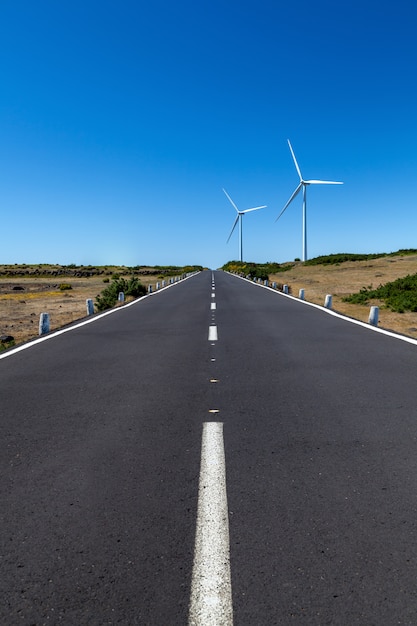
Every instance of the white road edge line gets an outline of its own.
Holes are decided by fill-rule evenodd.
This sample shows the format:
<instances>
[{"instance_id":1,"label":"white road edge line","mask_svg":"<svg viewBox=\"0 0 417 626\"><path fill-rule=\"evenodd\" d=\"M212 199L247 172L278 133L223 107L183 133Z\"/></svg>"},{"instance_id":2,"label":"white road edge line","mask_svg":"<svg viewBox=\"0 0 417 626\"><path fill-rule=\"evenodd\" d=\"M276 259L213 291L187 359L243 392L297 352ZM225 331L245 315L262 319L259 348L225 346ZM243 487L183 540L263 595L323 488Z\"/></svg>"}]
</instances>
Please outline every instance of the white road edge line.
<instances>
[{"instance_id":1,"label":"white road edge line","mask_svg":"<svg viewBox=\"0 0 417 626\"><path fill-rule=\"evenodd\" d=\"M212 325L210 326L209 327L208 340L211 341L216 341L218 340L218 336L217 327L218 326Z\"/></svg>"},{"instance_id":2,"label":"white road edge line","mask_svg":"<svg viewBox=\"0 0 417 626\"><path fill-rule=\"evenodd\" d=\"M162 293L168 289L180 284L196 275L195 273L177 282L167 285L159 290L140 297L120 307L113 308L100 314L96 314L70 326L53 331L46 335L29 341L29 342L8 350L4 353L0 354L0 360L11 356L21 351L32 347L38 344L51 339L62 334L69 332L88 324L93 323L108 315L119 313L125 309L149 298L154 297Z\"/></svg>"},{"instance_id":3,"label":"white road edge line","mask_svg":"<svg viewBox=\"0 0 417 626\"><path fill-rule=\"evenodd\" d=\"M296 297L289 294L285 294L272 288L259 283L256 283L240 276L233 274L230 272L225 272L230 275L245 281L252 285L266 289L282 297L288 298L296 301L302 305L312 307L320 310L325 313L341 319L345 321L365 328L371 331L379 333L417 346L417 339L412 338L398 334L394 332L377 327L365 322L348 317L317 304Z\"/></svg>"},{"instance_id":4,"label":"white road edge line","mask_svg":"<svg viewBox=\"0 0 417 626\"><path fill-rule=\"evenodd\" d=\"M196 533L189 613L188 626L233 626L233 611L231 581L228 512L223 434L223 422L205 422L203 428Z\"/></svg>"}]
</instances>

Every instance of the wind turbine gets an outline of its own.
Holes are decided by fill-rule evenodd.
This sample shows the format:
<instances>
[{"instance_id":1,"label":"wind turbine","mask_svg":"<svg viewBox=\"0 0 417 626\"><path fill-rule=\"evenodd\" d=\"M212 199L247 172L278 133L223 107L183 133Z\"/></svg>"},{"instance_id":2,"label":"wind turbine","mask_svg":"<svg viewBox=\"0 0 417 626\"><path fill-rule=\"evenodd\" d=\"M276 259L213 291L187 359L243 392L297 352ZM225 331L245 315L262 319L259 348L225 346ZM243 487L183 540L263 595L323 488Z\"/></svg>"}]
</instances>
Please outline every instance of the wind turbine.
<instances>
[{"instance_id":1,"label":"wind turbine","mask_svg":"<svg viewBox=\"0 0 417 626\"><path fill-rule=\"evenodd\" d=\"M307 258L307 235L306 212L307 208L306 191L307 186L313 184L326 184L330 185L343 184L343 182L334 181L312 180L304 180L299 167L293 150L290 141L287 140L298 175L299 175L300 181L297 187L275 221L276 221L280 218L294 198L297 196L301 189L303 190L303 250L302 259L304 262Z\"/></svg>"},{"instance_id":2,"label":"wind turbine","mask_svg":"<svg viewBox=\"0 0 417 626\"><path fill-rule=\"evenodd\" d=\"M244 214L253 211L261 209L266 207L266 205L261 206L247 209L242 211L239 210L236 205L223 187L223 191L235 209L237 213L237 215L231 231L229 236L226 243L228 243L233 233L238 222L239 222L239 259L242 263L243 259L242 233L242 219Z\"/></svg>"}]
</instances>

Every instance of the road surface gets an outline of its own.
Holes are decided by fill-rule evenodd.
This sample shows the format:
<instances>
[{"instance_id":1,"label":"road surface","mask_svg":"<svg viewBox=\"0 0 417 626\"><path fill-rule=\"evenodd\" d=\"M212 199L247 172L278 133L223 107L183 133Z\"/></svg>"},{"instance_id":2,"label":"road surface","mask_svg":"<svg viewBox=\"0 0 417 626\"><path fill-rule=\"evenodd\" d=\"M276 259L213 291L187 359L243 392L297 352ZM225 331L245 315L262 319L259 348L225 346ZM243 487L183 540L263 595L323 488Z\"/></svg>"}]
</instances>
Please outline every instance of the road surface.
<instances>
[{"instance_id":1,"label":"road surface","mask_svg":"<svg viewBox=\"0 0 417 626\"><path fill-rule=\"evenodd\" d=\"M0 359L1 436L0 475L1 624L135 624L156 626L194 624L272 625L277 624L417 624L417 345L373 331L286 296L221 272L206 271L106 316Z\"/></svg>"}]
</instances>

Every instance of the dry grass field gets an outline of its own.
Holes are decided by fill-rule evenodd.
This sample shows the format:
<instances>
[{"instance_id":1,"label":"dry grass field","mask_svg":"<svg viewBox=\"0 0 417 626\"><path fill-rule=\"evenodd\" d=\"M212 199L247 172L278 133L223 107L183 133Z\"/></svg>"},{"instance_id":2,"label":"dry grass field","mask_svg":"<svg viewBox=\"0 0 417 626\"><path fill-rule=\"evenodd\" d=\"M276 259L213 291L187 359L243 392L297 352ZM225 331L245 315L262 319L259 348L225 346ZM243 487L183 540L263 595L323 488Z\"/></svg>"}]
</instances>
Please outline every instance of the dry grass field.
<instances>
[{"instance_id":1,"label":"dry grass field","mask_svg":"<svg viewBox=\"0 0 417 626\"><path fill-rule=\"evenodd\" d=\"M42 268L37 275L33 267L29 274L25 272L27 265L20 272L18 268L7 274L7 269L14 266L0 266L0 335L12 335L17 345L38 336L40 313L49 312L52 331L86 316L86 299L96 297L107 285L103 282L115 272L129 279L130 274L126 268L107 268L105 274L86 276L42 275ZM375 287L404 276L417 273L417 255L398 255L367 261L346 262L339 265L306 266L301 263L289 265L289 270L270 277L271 280L288 284L293 296L298 296L299 288L304 288L306 300L323 306L326 294L333 296L333 309L345 315L367 322L369 314L369 306L356 305L342 302L342 297L358 291L363 287ZM394 313L382 307L380 309L379 326L417 339L417 313ZM139 277L144 286L155 283L161 278L156 275L145 275ZM58 288L63 283L71 285L71 289L62 291ZM380 302L371 302L382 306Z\"/></svg>"},{"instance_id":2,"label":"dry grass field","mask_svg":"<svg viewBox=\"0 0 417 626\"><path fill-rule=\"evenodd\" d=\"M382 284L393 281L398 278L417 273L417 255L398 256L386 257L365 261L351 261L335 265L305 266L301 263L292 267L287 271L270 277L271 280L288 284L291 289L292 295L298 296L300 287L305 289L305 300L324 306L326 294L332 294L332 309L353 318L366 322L368 321L370 306L359 305L342 302L343 297L357 292L363 287L377 288ZM369 303L381 307L379 313L379 327L394 331L417 339L417 313L406 312L402 314L392 312L382 306L381 302L373 301Z\"/></svg>"}]
</instances>

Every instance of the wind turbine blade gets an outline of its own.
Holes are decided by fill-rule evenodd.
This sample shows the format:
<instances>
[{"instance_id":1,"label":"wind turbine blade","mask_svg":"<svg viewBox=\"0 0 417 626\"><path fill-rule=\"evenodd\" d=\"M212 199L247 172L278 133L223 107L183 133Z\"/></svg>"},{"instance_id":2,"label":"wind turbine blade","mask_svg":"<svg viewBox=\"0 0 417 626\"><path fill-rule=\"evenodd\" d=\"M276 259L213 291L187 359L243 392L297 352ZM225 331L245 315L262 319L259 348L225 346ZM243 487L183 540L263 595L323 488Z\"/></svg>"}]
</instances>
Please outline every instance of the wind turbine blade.
<instances>
[{"instance_id":1,"label":"wind turbine blade","mask_svg":"<svg viewBox=\"0 0 417 626\"><path fill-rule=\"evenodd\" d=\"M301 182L303 180L302 177L301 172L299 167L293 150L291 144L289 140L287 140L293 159L295 166L299 176Z\"/></svg>"},{"instance_id":2,"label":"wind turbine blade","mask_svg":"<svg viewBox=\"0 0 417 626\"><path fill-rule=\"evenodd\" d=\"M293 193L288 201L276 219L275 222L280 218L285 211L286 209L292 201L297 195L301 189L303 185L301 182L300 182L296 189Z\"/></svg>"},{"instance_id":3,"label":"wind turbine blade","mask_svg":"<svg viewBox=\"0 0 417 626\"><path fill-rule=\"evenodd\" d=\"M238 222L239 218L239 213L236 218L231 231L226 243L228 243L231 237Z\"/></svg>"},{"instance_id":4,"label":"wind turbine blade","mask_svg":"<svg viewBox=\"0 0 417 626\"><path fill-rule=\"evenodd\" d=\"M263 206L256 207L254 208L250 208L243 211L240 211L240 213L245 213L261 209L266 208L267 208L267 205L263 205Z\"/></svg>"},{"instance_id":5,"label":"wind turbine blade","mask_svg":"<svg viewBox=\"0 0 417 626\"><path fill-rule=\"evenodd\" d=\"M305 182L305 184L345 184L342 182L336 181L332 181L314 180L308 180L303 182Z\"/></svg>"},{"instance_id":6,"label":"wind turbine blade","mask_svg":"<svg viewBox=\"0 0 417 626\"><path fill-rule=\"evenodd\" d=\"M224 192L226 196L229 200L238 213L239 213L239 211L236 205L228 194L224 188L223 187L223 192Z\"/></svg>"}]
</instances>

